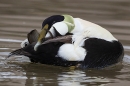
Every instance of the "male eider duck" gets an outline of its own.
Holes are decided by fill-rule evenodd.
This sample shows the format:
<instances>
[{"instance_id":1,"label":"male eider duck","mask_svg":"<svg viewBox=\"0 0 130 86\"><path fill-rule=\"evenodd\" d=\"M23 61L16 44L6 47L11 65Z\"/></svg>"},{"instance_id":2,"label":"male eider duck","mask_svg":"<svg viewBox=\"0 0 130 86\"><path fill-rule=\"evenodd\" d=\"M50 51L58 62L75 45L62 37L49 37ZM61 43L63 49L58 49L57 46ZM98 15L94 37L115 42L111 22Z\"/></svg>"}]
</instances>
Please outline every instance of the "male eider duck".
<instances>
[{"instance_id":1,"label":"male eider duck","mask_svg":"<svg viewBox=\"0 0 130 86\"><path fill-rule=\"evenodd\" d=\"M29 58L31 58L34 60L41 61L41 59L45 61L40 63L46 64L47 61L50 61L50 64L59 61L59 58L63 65L64 63L65 65L64 61L70 62L76 62L75 66L76 65L80 64L81 65L77 67L84 68L103 68L117 63L121 61L122 61L124 54L124 50L122 45L109 31L102 27L98 25L88 21L84 20L80 18L73 18L72 16L68 15L54 15L44 20L42 24L42 29L38 38L38 40L35 45L29 44L28 46L32 45L31 50L25 52L28 52L33 56ZM50 38L50 37L54 38L58 36L63 37L61 36L70 35L68 34L72 34L72 38L71 43L59 42L53 42L55 41L45 44L44 45L43 39ZM33 53L29 51L31 51L32 49ZM41 53L43 54L39 55L39 53ZM47 58L45 57L48 57L48 60L46 60ZM47 52L46 53L42 53L43 52Z\"/></svg>"}]
</instances>

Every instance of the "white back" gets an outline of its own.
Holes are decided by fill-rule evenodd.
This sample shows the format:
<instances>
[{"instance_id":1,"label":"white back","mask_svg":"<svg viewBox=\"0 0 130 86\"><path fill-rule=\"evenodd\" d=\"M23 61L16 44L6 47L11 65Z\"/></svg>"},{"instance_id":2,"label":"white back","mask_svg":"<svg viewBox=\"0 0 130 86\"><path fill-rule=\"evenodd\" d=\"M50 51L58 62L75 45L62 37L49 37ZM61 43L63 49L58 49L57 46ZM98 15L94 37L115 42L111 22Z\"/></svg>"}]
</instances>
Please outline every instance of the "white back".
<instances>
[{"instance_id":1,"label":"white back","mask_svg":"<svg viewBox=\"0 0 130 86\"><path fill-rule=\"evenodd\" d=\"M84 46L84 43L83 43L85 39L88 40L86 39L93 38L104 39L104 40L112 42L114 40L116 40L117 42L117 40L109 31L102 27L96 24L92 23L88 21L86 21L82 19L78 18L74 18L75 23L75 27L73 31L71 32L74 34L72 38L72 42L73 41L75 46Z\"/></svg>"},{"instance_id":2,"label":"white back","mask_svg":"<svg viewBox=\"0 0 130 86\"><path fill-rule=\"evenodd\" d=\"M96 38L103 39L109 41L117 40L109 31L102 27L96 24L82 19L78 18L74 18L74 20L79 22L80 23L76 24L77 26L75 29L78 29L80 28L82 30L80 32L80 36L82 34L87 37L90 38ZM77 27L78 27L80 27L78 28Z\"/></svg>"}]
</instances>

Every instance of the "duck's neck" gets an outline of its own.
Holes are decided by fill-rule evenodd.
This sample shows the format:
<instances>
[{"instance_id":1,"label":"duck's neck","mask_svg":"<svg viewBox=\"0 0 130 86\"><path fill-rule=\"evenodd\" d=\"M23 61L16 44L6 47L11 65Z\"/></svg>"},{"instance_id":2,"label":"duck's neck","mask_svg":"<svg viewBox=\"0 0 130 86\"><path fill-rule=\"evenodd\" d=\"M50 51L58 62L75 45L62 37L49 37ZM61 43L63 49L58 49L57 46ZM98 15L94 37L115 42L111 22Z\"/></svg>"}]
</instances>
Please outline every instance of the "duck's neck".
<instances>
[{"instance_id":1,"label":"duck's neck","mask_svg":"<svg viewBox=\"0 0 130 86\"><path fill-rule=\"evenodd\" d=\"M72 16L68 15L63 15L64 17L64 21L63 21L68 27L68 32L70 32L74 29L75 25L74 22L74 18Z\"/></svg>"},{"instance_id":2,"label":"duck's neck","mask_svg":"<svg viewBox=\"0 0 130 86\"><path fill-rule=\"evenodd\" d=\"M70 33L76 34L74 33L81 33L79 32L83 31L83 27L80 21L76 18L74 18L74 22L75 26L74 28Z\"/></svg>"}]
</instances>

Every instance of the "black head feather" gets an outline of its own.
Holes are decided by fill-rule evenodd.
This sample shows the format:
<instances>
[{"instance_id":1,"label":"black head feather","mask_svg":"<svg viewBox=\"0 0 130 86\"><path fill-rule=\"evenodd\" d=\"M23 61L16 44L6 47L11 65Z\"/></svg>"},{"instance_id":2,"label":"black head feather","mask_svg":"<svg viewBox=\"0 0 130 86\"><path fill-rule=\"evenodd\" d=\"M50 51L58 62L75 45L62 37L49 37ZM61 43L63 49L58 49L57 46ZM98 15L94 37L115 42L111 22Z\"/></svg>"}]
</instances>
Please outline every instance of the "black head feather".
<instances>
[{"instance_id":1,"label":"black head feather","mask_svg":"<svg viewBox=\"0 0 130 86\"><path fill-rule=\"evenodd\" d=\"M51 16L45 19L42 24L42 28L47 24L50 26L48 28L50 29L53 24L57 22L63 21L64 20L64 16L60 15L55 15Z\"/></svg>"}]
</instances>

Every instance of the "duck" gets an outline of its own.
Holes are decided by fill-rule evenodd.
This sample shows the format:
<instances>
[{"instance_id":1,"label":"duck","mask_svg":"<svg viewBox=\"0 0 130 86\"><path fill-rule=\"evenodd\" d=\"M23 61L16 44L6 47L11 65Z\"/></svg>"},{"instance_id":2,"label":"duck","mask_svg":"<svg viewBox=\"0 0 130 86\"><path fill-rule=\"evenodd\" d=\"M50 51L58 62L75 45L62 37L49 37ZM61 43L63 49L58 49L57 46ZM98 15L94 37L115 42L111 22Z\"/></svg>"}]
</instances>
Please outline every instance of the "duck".
<instances>
[{"instance_id":1,"label":"duck","mask_svg":"<svg viewBox=\"0 0 130 86\"><path fill-rule=\"evenodd\" d=\"M54 62L62 62L62 64L66 64L65 62L69 63L70 64L66 66L70 66L71 62L76 64L72 64L74 65L78 65L78 67L83 69L92 68L104 68L115 64L121 62L124 56L124 51L123 46L119 40L117 39L106 29L97 24L90 22L80 18L74 18L70 15L54 15L45 19L42 24L42 28L40 33L38 37L37 38L37 42L35 39L35 44L31 43L30 45L27 41L29 40L25 40L22 44L22 47L25 42L27 46L26 46L24 45L24 50L23 47L22 49L32 55L32 57L28 56L30 58L36 61L37 62L41 61L41 59L45 61L39 63L47 64L45 62L46 62L51 62L48 64L54 64ZM71 42L68 43L61 41L60 37L68 36L71 35ZM59 37L58 41L52 41L46 44L44 44L43 40L45 40L47 38L56 39L56 37ZM45 51L46 53L49 52L46 56L44 54L40 55L39 53L44 52ZM30 47L33 52L30 52L30 49L26 47L28 47L29 46L32 46ZM47 60L43 57L48 57L48 60ZM55 65L58 65L60 63L55 63ZM28 49L26 51L25 47L26 48ZM60 64L60 66L64 66L62 65ZM52 55L54 56L49 56ZM53 59L52 61L50 60Z\"/></svg>"}]
</instances>

